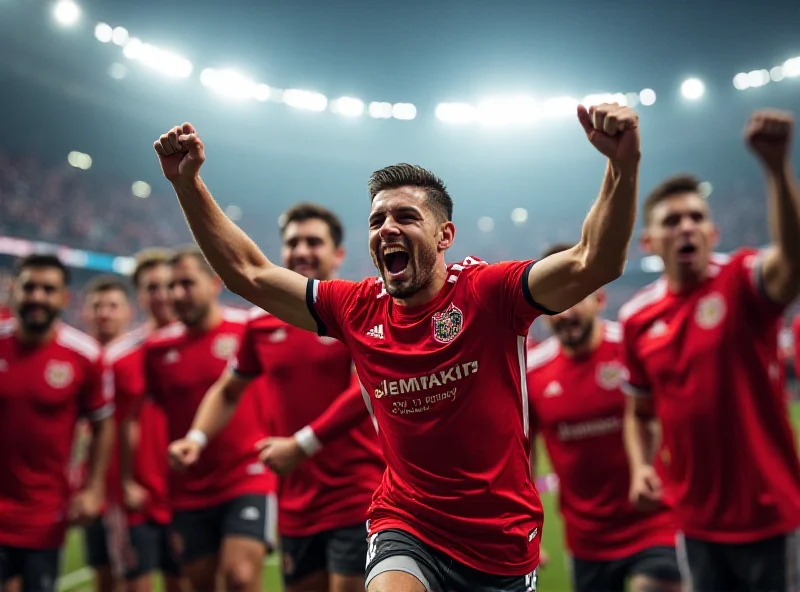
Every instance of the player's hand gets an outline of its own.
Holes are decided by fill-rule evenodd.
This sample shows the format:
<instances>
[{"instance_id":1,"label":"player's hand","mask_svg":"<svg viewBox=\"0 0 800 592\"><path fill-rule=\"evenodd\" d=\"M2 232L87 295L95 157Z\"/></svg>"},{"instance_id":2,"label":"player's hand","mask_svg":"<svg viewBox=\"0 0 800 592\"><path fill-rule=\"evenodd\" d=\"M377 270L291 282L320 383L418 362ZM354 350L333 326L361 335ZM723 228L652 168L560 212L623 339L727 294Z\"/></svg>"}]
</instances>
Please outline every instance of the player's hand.
<instances>
[{"instance_id":1,"label":"player's hand","mask_svg":"<svg viewBox=\"0 0 800 592\"><path fill-rule=\"evenodd\" d=\"M794 118L790 112L774 110L762 110L754 113L747 124L744 132L746 143L767 168L776 168L784 166L789 159L794 128Z\"/></svg>"},{"instance_id":2,"label":"player's hand","mask_svg":"<svg viewBox=\"0 0 800 592\"><path fill-rule=\"evenodd\" d=\"M621 106L615 103L586 107L579 105L577 110L578 118L591 144L602 154L614 163L625 164L632 164L638 162L640 155L640 144L637 113L630 107Z\"/></svg>"},{"instance_id":3,"label":"player's hand","mask_svg":"<svg viewBox=\"0 0 800 592\"><path fill-rule=\"evenodd\" d=\"M191 180L198 177L200 168L205 160L204 146L192 125L185 122L182 126L177 126L161 136L154 144L154 148L158 156L164 176L171 182Z\"/></svg>"},{"instance_id":4,"label":"player's hand","mask_svg":"<svg viewBox=\"0 0 800 592\"><path fill-rule=\"evenodd\" d=\"M197 442L188 438L182 438L171 443L168 450L169 456L169 461L172 468L179 470L184 470L195 464L199 459L202 449L201 445Z\"/></svg>"},{"instance_id":5,"label":"player's hand","mask_svg":"<svg viewBox=\"0 0 800 592\"><path fill-rule=\"evenodd\" d=\"M662 483L653 466L649 465L645 465L633 471L630 488L630 502L639 510L643 512L648 512L653 511L661 507L663 494Z\"/></svg>"},{"instance_id":6,"label":"player's hand","mask_svg":"<svg viewBox=\"0 0 800 592\"><path fill-rule=\"evenodd\" d=\"M123 495L125 508L132 511L141 511L148 504L150 496L148 491L138 483L134 481L125 481L123 484Z\"/></svg>"},{"instance_id":7,"label":"player's hand","mask_svg":"<svg viewBox=\"0 0 800 592\"><path fill-rule=\"evenodd\" d=\"M297 442L294 437L284 437L282 438L268 438L260 441L256 444L256 448L260 451L259 456L260 460L275 473L279 475L285 475L293 471L307 456Z\"/></svg>"},{"instance_id":8,"label":"player's hand","mask_svg":"<svg viewBox=\"0 0 800 592\"><path fill-rule=\"evenodd\" d=\"M539 557L539 569L545 569L550 562L550 558L548 553L542 548L540 548Z\"/></svg>"},{"instance_id":9,"label":"player's hand","mask_svg":"<svg viewBox=\"0 0 800 592\"><path fill-rule=\"evenodd\" d=\"M87 488L76 493L71 500L68 511L68 519L70 524L78 526L86 526L99 516L104 500L103 494L92 488Z\"/></svg>"}]
</instances>

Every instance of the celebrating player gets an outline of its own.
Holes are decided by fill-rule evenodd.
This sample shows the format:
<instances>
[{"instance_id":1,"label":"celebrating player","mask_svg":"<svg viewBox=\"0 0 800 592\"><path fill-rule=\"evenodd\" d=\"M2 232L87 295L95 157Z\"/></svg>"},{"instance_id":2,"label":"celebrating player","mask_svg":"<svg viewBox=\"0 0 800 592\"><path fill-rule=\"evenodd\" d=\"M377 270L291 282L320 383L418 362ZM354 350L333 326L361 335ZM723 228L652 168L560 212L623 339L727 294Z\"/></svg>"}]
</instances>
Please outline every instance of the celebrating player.
<instances>
[{"instance_id":1,"label":"celebrating player","mask_svg":"<svg viewBox=\"0 0 800 592\"><path fill-rule=\"evenodd\" d=\"M651 193L644 204L644 246L664 262L664 276L634 297L619 313L624 326L625 358L629 372L631 395L626 430L627 446L633 473L631 493L633 500L646 505L663 497L673 507L677 525L681 529L694 592L786 590L799 586L797 530L800 525L800 468L789 419L778 355L778 333L784 309L800 290L800 194L789 164L793 120L785 113L765 111L754 114L746 129L746 141L762 163L766 176L773 244L763 251L743 249L728 257L711 254L719 236L696 179L684 176L668 179ZM653 468L654 442L650 424L654 417L661 421L661 472Z\"/></svg>"},{"instance_id":2,"label":"celebrating player","mask_svg":"<svg viewBox=\"0 0 800 592\"><path fill-rule=\"evenodd\" d=\"M489 265L473 258L447 266L444 252L453 244L452 201L442 181L420 166L396 165L378 171L371 176L370 252L381 277L357 282L311 279L271 263L216 204L198 174L205 157L202 143L190 123L173 129L154 143L165 176L172 182L197 242L229 288L289 324L342 340L351 352L370 409L376 418L387 471L369 510L368 591L533 590L542 522L541 504L530 478L527 400L525 392L525 339L530 325L541 312L565 310L622 273L635 218L639 154L638 118L631 109L613 104L577 110L588 140L609 159L601 192L585 223L580 243L537 264L529 260Z\"/></svg>"},{"instance_id":3,"label":"celebrating player","mask_svg":"<svg viewBox=\"0 0 800 592\"><path fill-rule=\"evenodd\" d=\"M353 376L350 354L341 343L294 327L255 308L236 359L235 370L229 372L209 391L192 427L212 438L230 419L246 386L261 374L267 380L276 436L291 436L268 441L265 460L279 472L287 472L306 456L315 455L291 474L280 480L278 521L283 555L284 578L289 592L358 592L364 589L364 568L367 550L365 520L372 495L379 485L385 466L380 454L376 432L363 403L360 386ZM281 219L283 265L307 277L323 280L332 278L344 257L342 224L334 214L318 205L305 203L290 208ZM339 398L347 399L346 406L356 405L355 428L339 439L314 422ZM186 440L172 444L176 456L193 463L201 452L198 443ZM325 450L316 454L324 442Z\"/></svg>"},{"instance_id":4,"label":"celebrating player","mask_svg":"<svg viewBox=\"0 0 800 592\"><path fill-rule=\"evenodd\" d=\"M153 589L152 572L161 570L168 592L175 592L182 589L179 566L170 540L172 515L167 492L167 444L166 423L162 410L151 401L145 400L144 357L143 345L151 333L172 323L174 315L169 294L170 271L169 264L169 252L162 249L147 249L134 256L135 264L132 279L139 307L148 313L147 323L113 342L107 349L107 359L114 375L118 416L123 418L120 428L120 478L124 503L127 510L127 536L131 552L124 556L126 588L128 592L149 592Z\"/></svg>"},{"instance_id":5,"label":"celebrating player","mask_svg":"<svg viewBox=\"0 0 800 592\"><path fill-rule=\"evenodd\" d=\"M554 336L531 350L528 360L528 391L530 402L532 445L537 431L542 434L555 473L559 480L559 503L564 522L567 544L572 557L573 589L577 592L624 592L628 578L631 592L680 592L681 580L675 549L675 530L670 513L662 505L642 514L629 501L630 473L622 437L625 397L621 389L626 374L622 359L622 337L620 325L598 317L605 304L605 291L599 290L565 312L547 319ZM554 245L543 254L543 258L568 249L571 245ZM532 447L532 473L536 475L536 450Z\"/></svg>"},{"instance_id":6,"label":"celebrating player","mask_svg":"<svg viewBox=\"0 0 800 592\"><path fill-rule=\"evenodd\" d=\"M274 478L259 461L255 444L265 436L259 425L254 398L246 393L236 415L224 431L208 445L201 459L187 470L170 472L169 493L174 512L174 525L178 533L182 570L195 589L206 590L220 573L225 581L225 589L233 591L260 590L263 562L267 548L273 541ZM177 251L171 260L171 290L176 312L181 322L155 332L147 341L144 354L147 391L166 413L170 442L187 436L205 445L205 434L189 431L197 409L206 392L221 376L229 359L239 346L248 313L221 307L218 301L221 283L196 247Z\"/></svg>"},{"instance_id":7,"label":"celebrating player","mask_svg":"<svg viewBox=\"0 0 800 592\"><path fill-rule=\"evenodd\" d=\"M0 586L20 575L22 590L54 591L59 567L59 552L69 523L85 525L97 517L104 502L106 470L113 439L113 391L107 378L100 346L93 338L61 322L58 318L68 303L69 270L53 255L30 255L17 263L13 293L14 318L0 322L0 448L5 456L0 472ZM82 489L71 498L66 474L76 423L80 415L88 416L92 430L88 461L88 474Z\"/></svg>"}]
</instances>

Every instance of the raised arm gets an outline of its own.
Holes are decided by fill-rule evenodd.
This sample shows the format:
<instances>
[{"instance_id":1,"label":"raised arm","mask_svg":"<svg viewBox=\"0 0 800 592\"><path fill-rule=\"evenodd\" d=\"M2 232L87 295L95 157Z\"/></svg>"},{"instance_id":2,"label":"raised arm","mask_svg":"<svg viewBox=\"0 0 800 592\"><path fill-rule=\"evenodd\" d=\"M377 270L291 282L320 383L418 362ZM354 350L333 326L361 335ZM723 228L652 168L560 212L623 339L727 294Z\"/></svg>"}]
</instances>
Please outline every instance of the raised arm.
<instances>
[{"instance_id":1,"label":"raised arm","mask_svg":"<svg viewBox=\"0 0 800 592\"><path fill-rule=\"evenodd\" d=\"M772 301L788 305L800 292L800 188L790 163L792 137L794 128L794 120L790 113L775 111L759 111L752 116L745 130L745 140L761 162L765 174L769 204L769 221L772 244L768 249L762 262L761 279L764 292Z\"/></svg>"},{"instance_id":2,"label":"raised arm","mask_svg":"<svg viewBox=\"0 0 800 592\"><path fill-rule=\"evenodd\" d=\"M618 278L624 270L628 247L635 223L640 152L637 114L632 109L614 104L606 104L586 109L579 105L578 117L590 142L608 161L600 193L584 222L580 240L573 248L547 257L532 267L528 277L528 284L533 300L548 310L559 312L568 309L604 285Z\"/></svg>"},{"instance_id":3,"label":"raised arm","mask_svg":"<svg viewBox=\"0 0 800 592\"><path fill-rule=\"evenodd\" d=\"M247 235L227 217L215 201L199 175L200 168L205 160L204 145L191 124L186 123L162 135L154 144L164 175L172 184L194 237L207 260L230 290L288 323L307 330L316 331L317 326L306 304L307 279L301 275L273 264Z\"/></svg>"}]
</instances>

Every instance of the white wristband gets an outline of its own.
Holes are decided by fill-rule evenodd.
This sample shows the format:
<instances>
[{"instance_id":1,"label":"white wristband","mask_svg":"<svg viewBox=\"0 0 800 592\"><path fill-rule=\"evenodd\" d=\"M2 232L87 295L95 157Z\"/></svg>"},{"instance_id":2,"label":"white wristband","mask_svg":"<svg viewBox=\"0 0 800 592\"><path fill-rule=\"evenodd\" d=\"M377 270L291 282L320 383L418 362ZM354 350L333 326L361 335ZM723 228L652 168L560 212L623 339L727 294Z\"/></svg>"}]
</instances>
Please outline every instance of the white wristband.
<instances>
[{"instance_id":1,"label":"white wristband","mask_svg":"<svg viewBox=\"0 0 800 592\"><path fill-rule=\"evenodd\" d=\"M201 448L205 448L208 442L208 438L205 433L200 430L192 429L187 433L186 438L187 439L198 444Z\"/></svg>"},{"instance_id":2,"label":"white wristband","mask_svg":"<svg viewBox=\"0 0 800 592\"><path fill-rule=\"evenodd\" d=\"M299 430L293 435L298 445L308 457L315 455L322 447L322 443L318 439L310 426L305 426Z\"/></svg>"}]
</instances>

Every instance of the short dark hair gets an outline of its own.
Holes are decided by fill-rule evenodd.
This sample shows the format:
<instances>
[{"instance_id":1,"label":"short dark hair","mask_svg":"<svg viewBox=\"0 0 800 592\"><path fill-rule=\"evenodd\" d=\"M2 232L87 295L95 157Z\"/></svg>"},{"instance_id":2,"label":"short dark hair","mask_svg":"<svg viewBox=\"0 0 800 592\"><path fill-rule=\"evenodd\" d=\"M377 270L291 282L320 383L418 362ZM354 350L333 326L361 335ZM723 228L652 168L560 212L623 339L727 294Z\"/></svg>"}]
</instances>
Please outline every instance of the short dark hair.
<instances>
[{"instance_id":1,"label":"short dark hair","mask_svg":"<svg viewBox=\"0 0 800 592\"><path fill-rule=\"evenodd\" d=\"M149 270L162 265L167 266L170 264L170 260L172 256L172 252L167 249L158 247L142 249L134 255L135 266L131 277L134 287L138 289L140 284L142 274Z\"/></svg>"},{"instance_id":2,"label":"short dark hair","mask_svg":"<svg viewBox=\"0 0 800 592\"><path fill-rule=\"evenodd\" d=\"M566 242L559 242L551 245L542 252L540 259L544 259L556 253L566 251L576 246Z\"/></svg>"},{"instance_id":3,"label":"short dark hair","mask_svg":"<svg viewBox=\"0 0 800 592\"><path fill-rule=\"evenodd\" d=\"M130 300L130 292L128 283L119 276L109 274L96 277L89 281L85 289L86 295L104 292L117 291L122 292L126 299Z\"/></svg>"},{"instance_id":4,"label":"short dark hair","mask_svg":"<svg viewBox=\"0 0 800 592\"><path fill-rule=\"evenodd\" d=\"M652 212L658 204L671 197L686 193L700 193L700 189L701 181L696 176L689 174L678 174L666 179L650 192L643 204L643 214L645 227L652 222Z\"/></svg>"},{"instance_id":5,"label":"short dark hair","mask_svg":"<svg viewBox=\"0 0 800 592\"><path fill-rule=\"evenodd\" d=\"M17 260L14 267L14 275L17 279L21 274L23 270L33 268L56 268L61 272L65 286L69 286L71 279L71 274L68 267L54 254L37 253L28 255Z\"/></svg>"},{"instance_id":6,"label":"short dark hair","mask_svg":"<svg viewBox=\"0 0 800 592\"><path fill-rule=\"evenodd\" d=\"M194 258L198 263L201 269L209 275L213 277L217 275L203 254L199 247L195 245L187 245L174 249L168 261L169 265L175 265L187 258Z\"/></svg>"},{"instance_id":7,"label":"short dark hair","mask_svg":"<svg viewBox=\"0 0 800 592\"><path fill-rule=\"evenodd\" d=\"M299 223L308 220L317 219L321 220L328 226L331 237L335 246L339 247L342 243L344 239L344 233L343 226L339 218L330 210L318 204L307 202L302 202L292 206L281 215L279 219L279 226L282 237L284 235L288 225L293 222Z\"/></svg>"},{"instance_id":8,"label":"short dark hair","mask_svg":"<svg viewBox=\"0 0 800 592\"><path fill-rule=\"evenodd\" d=\"M370 177L368 184L371 202L378 193L384 190L408 186L420 187L426 190L428 202L431 209L440 221L452 221L453 209L453 202L442 179L438 177L428 170L416 165L402 163L383 168L373 173Z\"/></svg>"}]
</instances>

